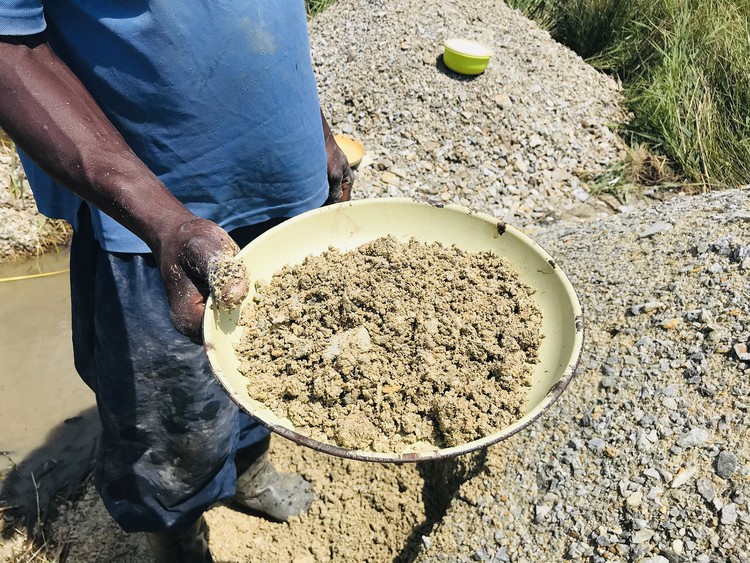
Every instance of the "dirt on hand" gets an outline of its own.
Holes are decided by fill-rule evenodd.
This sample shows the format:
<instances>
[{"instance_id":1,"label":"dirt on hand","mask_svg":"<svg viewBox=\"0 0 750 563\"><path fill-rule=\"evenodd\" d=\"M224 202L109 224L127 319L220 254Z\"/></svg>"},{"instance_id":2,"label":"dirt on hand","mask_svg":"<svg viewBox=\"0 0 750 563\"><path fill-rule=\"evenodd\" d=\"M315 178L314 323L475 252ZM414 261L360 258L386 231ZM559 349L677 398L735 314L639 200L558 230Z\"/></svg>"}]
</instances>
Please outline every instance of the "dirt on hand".
<instances>
[{"instance_id":1,"label":"dirt on hand","mask_svg":"<svg viewBox=\"0 0 750 563\"><path fill-rule=\"evenodd\" d=\"M533 290L521 282L507 261L490 252L471 253L436 243L426 244L413 239L404 245L392 237L383 237L346 253L333 248L319 256L308 257L301 265L283 268L269 283L258 284L253 306L243 310L242 323L246 328L238 348L242 371L248 378L249 395L292 422L300 433L347 448L383 452L397 452L459 445L493 433L520 417L541 341L541 313L533 299Z\"/></svg>"},{"instance_id":2,"label":"dirt on hand","mask_svg":"<svg viewBox=\"0 0 750 563\"><path fill-rule=\"evenodd\" d=\"M227 255L217 259L210 265L209 278L209 287L212 295L220 307L229 310L241 304L248 292L247 271L243 262L232 255Z\"/></svg>"}]
</instances>

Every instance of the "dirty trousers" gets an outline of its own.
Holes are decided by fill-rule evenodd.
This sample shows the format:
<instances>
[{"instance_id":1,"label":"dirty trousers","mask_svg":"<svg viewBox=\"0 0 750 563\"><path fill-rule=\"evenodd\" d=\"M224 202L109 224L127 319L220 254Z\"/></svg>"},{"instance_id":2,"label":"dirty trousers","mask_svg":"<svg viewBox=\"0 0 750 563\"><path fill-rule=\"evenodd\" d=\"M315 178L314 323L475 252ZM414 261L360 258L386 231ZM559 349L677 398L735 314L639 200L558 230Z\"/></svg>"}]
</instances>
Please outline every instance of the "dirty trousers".
<instances>
[{"instance_id":1,"label":"dirty trousers","mask_svg":"<svg viewBox=\"0 0 750 563\"><path fill-rule=\"evenodd\" d=\"M95 459L94 482L109 513L126 532L157 532L190 524L214 502L234 496L236 476L234 461L236 452L258 450L250 447L266 440L269 432L256 421L238 410L211 375L203 348L177 332L171 323L165 289L152 255L104 252L94 238L88 211L83 205L79 230L74 235L71 248L71 282L74 358L79 375L95 393L102 430ZM232 235L242 247L271 225L265 224L235 230Z\"/></svg>"}]
</instances>

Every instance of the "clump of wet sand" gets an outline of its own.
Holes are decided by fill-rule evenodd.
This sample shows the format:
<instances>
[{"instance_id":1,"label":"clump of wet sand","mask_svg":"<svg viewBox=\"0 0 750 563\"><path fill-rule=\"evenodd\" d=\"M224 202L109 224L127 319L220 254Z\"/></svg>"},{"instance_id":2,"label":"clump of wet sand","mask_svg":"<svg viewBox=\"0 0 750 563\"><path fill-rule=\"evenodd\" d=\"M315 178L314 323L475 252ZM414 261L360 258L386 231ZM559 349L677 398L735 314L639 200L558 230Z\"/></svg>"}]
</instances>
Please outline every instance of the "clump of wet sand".
<instances>
[{"instance_id":1,"label":"clump of wet sand","mask_svg":"<svg viewBox=\"0 0 750 563\"><path fill-rule=\"evenodd\" d=\"M237 349L250 395L293 423L297 430L313 438L348 448L381 452L400 452L410 448L455 446L489 435L521 416L541 340L541 313L533 299L533 290L521 281L509 262L488 251L473 253L435 243L426 244L413 239L404 244L391 237L382 237L347 253L331 248L319 256L310 256L300 265L283 267L268 283L259 283L253 303L243 311L244 334Z\"/></svg>"}]
</instances>

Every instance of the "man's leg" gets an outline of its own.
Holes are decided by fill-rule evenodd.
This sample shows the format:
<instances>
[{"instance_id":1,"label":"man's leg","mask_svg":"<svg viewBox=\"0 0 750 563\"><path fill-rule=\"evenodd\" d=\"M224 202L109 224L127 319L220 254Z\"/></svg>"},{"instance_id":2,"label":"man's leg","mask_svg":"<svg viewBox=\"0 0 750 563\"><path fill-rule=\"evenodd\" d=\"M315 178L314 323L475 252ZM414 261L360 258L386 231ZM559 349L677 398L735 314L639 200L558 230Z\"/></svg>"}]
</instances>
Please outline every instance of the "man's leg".
<instances>
[{"instance_id":1,"label":"man's leg","mask_svg":"<svg viewBox=\"0 0 750 563\"><path fill-rule=\"evenodd\" d=\"M161 278L150 255L113 254L103 251L94 239L87 213L83 210L80 230L75 234L71 254L71 278L73 309L73 333L76 368L89 386L95 391L103 429L97 457L95 483L109 512L126 531L147 531L156 553L206 544L201 514L216 501L234 496L237 471L234 462L235 451L239 448L238 465L241 471L251 467L264 479L264 486L281 494L256 503L252 507L282 520L291 505L306 511L312 499L309 485L297 476L277 475L266 458L269 432L254 419L238 411L211 375L203 348L192 343L173 328ZM237 239L243 245L263 231L263 226L240 230ZM279 513L278 498L295 500Z\"/></svg>"},{"instance_id":2,"label":"man's leg","mask_svg":"<svg viewBox=\"0 0 750 563\"><path fill-rule=\"evenodd\" d=\"M238 441L239 423L237 410L211 375L202 347L195 345L175 330L170 322L167 301L158 271L150 255L129 255L104 252L94 241L86 216L74 238L71 254L71 270L75 361L79 372L96 394L103 430L97 455L95 482L106 506L116 521L127 531L155 532L190 527L213 502L233 496L235 484L234 452ZM265 430L258 430L256 438L262 441Z\"/></svg>"}]
</instances>

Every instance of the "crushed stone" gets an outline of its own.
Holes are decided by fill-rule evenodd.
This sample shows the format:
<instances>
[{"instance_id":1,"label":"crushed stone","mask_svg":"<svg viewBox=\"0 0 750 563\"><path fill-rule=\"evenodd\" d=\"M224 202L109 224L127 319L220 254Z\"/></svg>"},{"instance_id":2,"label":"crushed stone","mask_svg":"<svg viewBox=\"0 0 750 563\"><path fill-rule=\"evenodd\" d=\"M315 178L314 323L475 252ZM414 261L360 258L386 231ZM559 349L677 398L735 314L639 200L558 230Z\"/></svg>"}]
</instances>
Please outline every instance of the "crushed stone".
<instances>
[{"instance_id":1,"label":"crushed stone","mask_svg":"<svg viewBox=\"0 0 750 563\"><path fill-rule=\"evenodd\" d=\"M469 3L450 0L341 0L310 23L312 57L321 93L321 104L334 131L358 138L368 151L356 172L355 197L407 196L435 203L453 203L484 211L516 226L544 225L566 216L599 217L612 211L598 198L587 198L593 183L592 175L607 169L625 157L625 145L612 129L629 118L623 110L620 84L585 64L576 54L554 41L549 34L499 0L477 0ZM447 69L442 61L443 43L452 36L478 40L494 53L484 74L474 77L461 76Z\"/></svg>"},{"instance_id":2,"label":"crushed stone","mask_svg":"<svg viewBox=\"0 0 750 563\"><path fill-rule=\"evenodd\" d=\"M641 561L664 556L670 561L717 561L738 563L750 560L750 377L750 365L732 353L733 344L750 337L750 280L741 266L741 249L750 244L750 223L733 219L750 210L750 188L686 198L592 222L559 224L542 232L536 237L566 272L582 298L587 324L586 343L578 375L552 409L526 430L489 450L483 473L463 484L431 539L431 548L423 548L416 560L423 563L507 560L517 562L574 560L603 561ZM673 228L642 239L641 232L657 220L672 222ZM653 301L661 303L647 312L632 306ZM604 377L613 378L612 384L600 385Z\"/></svg>"}]
</instances>

